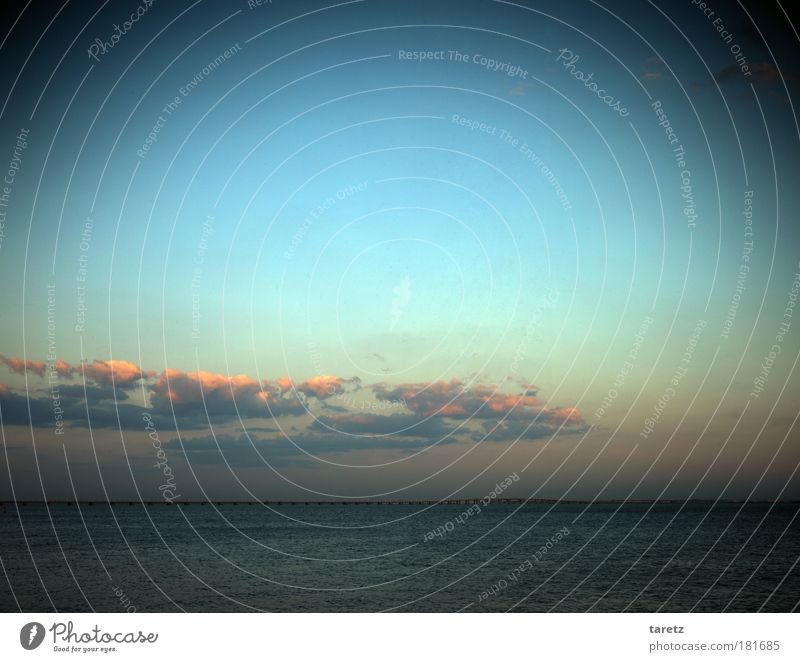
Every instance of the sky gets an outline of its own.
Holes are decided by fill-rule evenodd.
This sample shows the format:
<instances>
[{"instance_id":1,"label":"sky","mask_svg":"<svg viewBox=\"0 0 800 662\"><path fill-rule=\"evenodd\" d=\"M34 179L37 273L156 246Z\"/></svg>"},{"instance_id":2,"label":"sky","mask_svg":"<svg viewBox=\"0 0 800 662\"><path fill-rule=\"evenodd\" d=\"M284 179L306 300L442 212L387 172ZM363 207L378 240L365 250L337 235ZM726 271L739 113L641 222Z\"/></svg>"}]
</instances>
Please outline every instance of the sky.
<instances>
[{"instance_id":1,"label":"sky","mask_svg":"<svg viewBox=\"0 0 800 662\"><path fill-rule=\"evenodd\" d=\"M5 179L0 194L0 423L0 499L438 498L481 495L516 471L513 496L574 499L677 498L800 499L797 360L800 355L798 204L798 33L778 3L612 2L390 1L233 3L136 1L56 5L35 1L3 3L0 160Z\"/></svg>"}]
</instances>

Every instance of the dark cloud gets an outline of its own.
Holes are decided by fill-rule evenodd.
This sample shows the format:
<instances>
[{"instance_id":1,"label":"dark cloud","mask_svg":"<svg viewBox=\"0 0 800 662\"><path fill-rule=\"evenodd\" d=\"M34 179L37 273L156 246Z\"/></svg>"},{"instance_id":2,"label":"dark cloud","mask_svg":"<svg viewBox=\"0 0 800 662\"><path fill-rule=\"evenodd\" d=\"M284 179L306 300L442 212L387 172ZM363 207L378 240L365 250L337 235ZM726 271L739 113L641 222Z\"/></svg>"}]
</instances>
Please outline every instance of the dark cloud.
<instances>
[{"instance_id":1,"label":"dark cloud","mask_svg":"<svg viewBox=\"0 0 800 662\"><path fill-rule=\"evenodd\" d=\"M104 401L124 401L129 398L128 393L120 388L115 388L109 385L103 386L84 386L80 384L72 384L70 385L59 385L58 392L62 400L69 400L81 402L85 399L91 404L98 403Z\"/></svg>"},{"instance_id":2,"label":"dark cloud","mask_svg":"<svg viewBox=\"0 0 800 662\"><path fill-rule=\"evenodd\" d=\"M114 389L88 386L85 400L83 387L78 385L62 386L48 394L32 393L28 396L15 392L0 384L0 411L4 425L18 425L45 428L55 428L57 414L66 428L117 428L132 430L144 430L144 415L150 415L159 429L175 430L176 425L171 417L160 415L151 409L138 405L123 403L128 396L124 393L116 400L122 403L115 406L113 399ZM204 427L197 418L179 421L180 428L195 429Z\"/></svg>"},{"instance_id":3,"label":"dark cloud","mask_svg":"<svg viewBox=\"0 0 800 662\"><path fill-rule=\"evenodd\" d=\"M659 80L664 77L665 67L663 61L657 56L650 56L645 61L645 71L642 76L645 80Z\"/></svg>"},{"instance_id":4,"label":"dark cloud","mask_svg":"<svg viewBox=\"0 0 800 662\"><path fill-rule=\"evenodd\" d=\"M352 435L390 435L409 436L442 439L455 429L447 425L440 418L430 418L424 419L414 414L400 414L382 415L367 413L350 412L352 413L324 415L318 417L310 427L314 430L328 432L339 432Z\"/></svg>"},{"instance_id":5,"label":"dark cloud","mask_svg":"<svg viewBox=\"0 0 800 662\"><path fill-rule=\"evenodd\" d=\"M3 425L32 425L36 427L51 426L55 424L52 399L43 397L27 397L11 391L8 387L0 385L0 413Z\"/></svg>"},{"instance_id":6,"label":"dark cloud","mask_svg":"<svg viewBox=\"0 0 800 662\"><path fill-rule=\"evenodd\" d=\"M536 386L526 385L521 393L504 393L494 385L473 384L466 386L459 380L455 379L449 382L440 381L396 385L378 384L372 388L376 399L386 401L404 401L409 410L422 417L436 416L457 419L492 419L506 417L528 418L545 410L545 405L538 399Z\"/></svg>"},{"instance_id":7,"label":"dark cloud","mask_svg":"<svg viewBox=\"0 0 800 662\"><path fill-rule=\"evenodd\" d=\"M328 402L323 401L321 404L321 408L327 411L341 413L345 413L351 411L346 407L341 406L337 405L334 405Z\"/></svg>"},{"instance_id":8,"label":"dark cloud","mask_svg":"<svg viewBox=\"0 0 800 662\"><path fill-rule=\"evenodd\" d=\"M782 84L782 79L788 84L798 81L798 74L795 70L789 69L781 69L772 63L764 62L749 63L749 70L751 75L745 76L738 64L733 64L718 71L714 74L714 78L719 84L734 83L742 83L746 84L753 83L776 84Z\"/></svg>"},{"instance_id":9,"label":"dark cloud","mask_svg":"<svg viewBox=\"0 0 800 662\"><path fill-rule=\"evenodd\" d=\"M504 442L511 441L530 441L550 438L556 435L578 434L587 430L589 426L580 418L562 418L559 422L558 417L549 416L542 420L514 420L495 423L486 421L482 425L484 431L473 436L476 441L480 440Z\"/></svg>"}]
</instances>

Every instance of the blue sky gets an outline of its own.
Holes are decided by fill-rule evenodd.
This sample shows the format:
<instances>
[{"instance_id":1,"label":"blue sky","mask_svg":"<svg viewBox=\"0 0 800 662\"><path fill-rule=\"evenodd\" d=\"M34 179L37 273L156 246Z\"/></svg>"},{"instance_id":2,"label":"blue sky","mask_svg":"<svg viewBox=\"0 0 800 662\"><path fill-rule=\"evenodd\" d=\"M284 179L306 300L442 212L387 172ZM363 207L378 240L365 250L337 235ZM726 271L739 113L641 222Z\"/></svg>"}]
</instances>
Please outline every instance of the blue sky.
<instances>
[{"instance_id":1,"label":"blue sky","mask_svg":"<svg viewBox=\"0 0 800 662\"><path fill-rule=\"evenodd\" d=\"M469 491L528 464L520 490L542 496L797 496L797 450L783 441L792 436L798 386L792 363L799 356L796 321L783 317L800 259L797 224L797 126L793 103L799 69L783 16L753 11L762 38L744 13L732 7L718 7L749 67L744 71L714 24L688 3L355 2L327 9L323 3L277 2L250 10L246 4L153 4L120 40L95 62L86 51L139 5L112 2L90 20L85 8L67 7L26 61L19 44L34 43L49 20L35 11L22 15L3 49L20 79L5 82L2 143L10 160L21 127L30 130L0 248L3 414L20 484L40 489L31 476L34 445L56 493L64 489L63 452L88 463L85 412L97 420L104 470L120 476L120 493L152 490L151 450L137 414L156 414L188 493L240 494L240 478L259 496L297 491L351 496L391 490L434 495ZM23 401L48 399L43 369L19 361L47 361L47 284L55 284L55 351L70 366L95 365L89 386L115 387L119 401L140 408L115 416L114 393L75 394L65 434L55 436L53 415ZM790 322L762 392L752 394L782 322ZM629 111L623 117L578 78L582 71ZM650 434L641 436L646 419L671 387L675 392ZM357 442L318 423L329 415L357 430ZM205 390L222 384L220 409L206 416ZM86 493L99 490L96 470L77 471ZM331 376L333 391L320 396L310 385L315 376ZM277 409L259 410L254 390L266 389ZM394 409L380 408L381 392L405 395ZM64 370L64 389L84 382L80 369ZM664 109L677 144L672 145L653 107ZM446 407L479 399L462 420ZM503 424L520 414L522 428L483 428L489 420ZM399 53L440 52L440 59L410 61ZM202 442L220 434L219 454L201 452ZM752 191L752 226L745 224L745 192ZM185 393L170 388L170 375L184 380ZM124 370L123 386L103 366ZM225 448L245 450L225 464ZM674 146L685 148L685 164L677 163ZM434 407L425 394L443 390Z\"/></svg>"}]
</instances>

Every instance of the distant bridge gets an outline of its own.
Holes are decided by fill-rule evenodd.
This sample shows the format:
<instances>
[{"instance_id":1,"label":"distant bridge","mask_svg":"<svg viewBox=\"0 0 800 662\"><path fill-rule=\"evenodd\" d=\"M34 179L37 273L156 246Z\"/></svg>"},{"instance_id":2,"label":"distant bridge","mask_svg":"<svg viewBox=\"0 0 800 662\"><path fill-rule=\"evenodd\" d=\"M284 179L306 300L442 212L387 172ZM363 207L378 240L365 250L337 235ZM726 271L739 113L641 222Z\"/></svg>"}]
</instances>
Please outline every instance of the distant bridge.
<instances>
[{"instance_id":1,"label":"distant bridge","mask_svg":"<svg viewBox=\"0 0 800 662\"><path fill-rule=\"evenodd\" d=\"M285 506L383 506L395 505L402 506L418 505L423 506L446 505L482 505L567 504L679 504L687 503L712 504L713 500L672 500L579 500L500 498L490 499L482 498L436 499L372 500L294 500L290 499L276 500L177 500L173 501L159 500L138 501L134 500L81 500L77 501L61 500L50 500L46 501L36 500L0 501L0 506L5 508L17 506L128 506L247 506L261 505L270 507ZM735 500L720 500L720 503L743 503ZM749 503L774 503L752 501ZM793 500L783 503L798 503Z\"/></svg>"},{"instance_id":2,"label":"distant bridge","mask_svg":"<svg viewBox=\"0 0 800 662\"><path fill-rule=\"evenodd\" d=\"M389 500L296 500L292 499L274 500L168 500L140 501L131 500L91 501L87 500L73 501L59 500L37 501L16 501L21 506L131 506L135 505L154 506L164 505L193 506L250 506L254 505L273 506L357 506L372 505L472 505L484 503L491 504L556 503L560 501L542 499L530 500L511 498L498 498L489 500L482 498L466 498L464 499L446 499L442 500L424 499ZM7 507L15 505L13 501L2 501L0 504Z\"/></svg>"}]
</instances>

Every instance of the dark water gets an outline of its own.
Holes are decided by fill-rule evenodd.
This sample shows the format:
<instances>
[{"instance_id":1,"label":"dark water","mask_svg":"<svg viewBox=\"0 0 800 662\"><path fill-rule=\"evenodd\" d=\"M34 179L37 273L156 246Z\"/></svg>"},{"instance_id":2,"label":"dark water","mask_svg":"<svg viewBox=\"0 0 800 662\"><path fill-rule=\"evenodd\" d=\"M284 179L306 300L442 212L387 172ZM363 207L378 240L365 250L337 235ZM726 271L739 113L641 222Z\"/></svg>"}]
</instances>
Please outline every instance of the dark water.
<instances>
[{"instance_id":1,"label":"dark water","mask_svg":"<svg viewBox=\"0 0 800 662\"><path fill-rule=\"evenodd\" d=\"M368 611L389 610L448 611L587 611L793 611L800 598L798 504L689 504L647 505L492 505L464 518L468 506L285 506L271 510L259 505L192 506L50 506L10 506L0 513L0 608L4 611L122 611L128 607L141 611Z\"/></svg>"}]
</instances>

